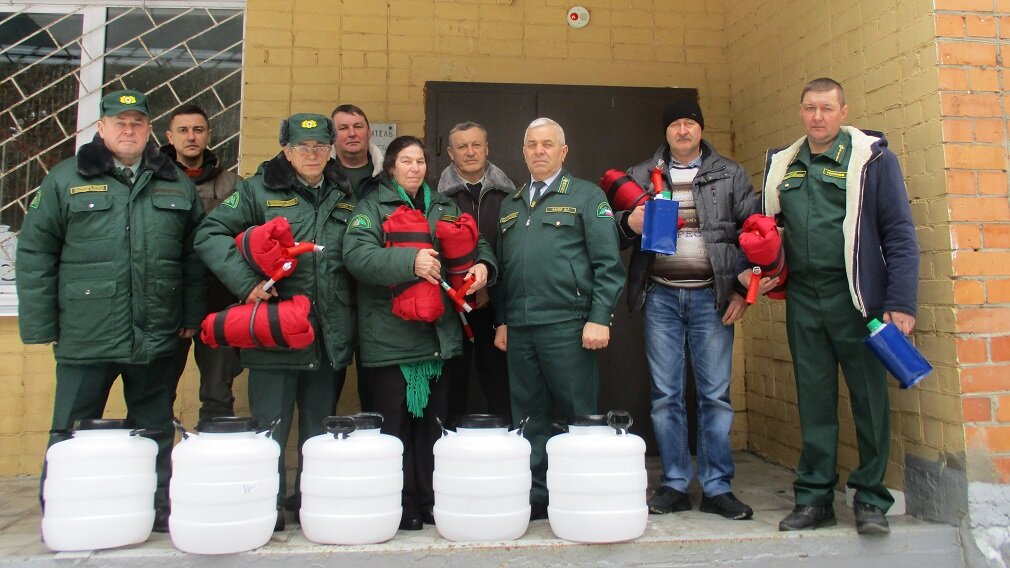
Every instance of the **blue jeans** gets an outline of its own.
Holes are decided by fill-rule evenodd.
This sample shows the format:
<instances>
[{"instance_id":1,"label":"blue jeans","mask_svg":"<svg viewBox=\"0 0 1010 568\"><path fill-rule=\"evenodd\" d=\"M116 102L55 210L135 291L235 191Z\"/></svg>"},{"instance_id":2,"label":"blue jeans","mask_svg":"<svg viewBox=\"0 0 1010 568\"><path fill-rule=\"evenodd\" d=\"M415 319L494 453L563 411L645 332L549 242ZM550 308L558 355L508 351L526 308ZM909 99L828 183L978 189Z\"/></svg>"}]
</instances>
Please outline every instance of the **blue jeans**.
<instances>
[{"instance_id":1,"label":"blue jeans","mask_svg":"<svg viewBox=\"0 0 1010 568\"><path fill-rule=\"evenodd\" d=\"M661 484L685 493L692 477L692 466L688 437L688 427L685 400L686 355L685 346L689 348L696 382L698 414L697 475L705 495L712 497L728 492L734 473L730 434L734 414L730 401L730 385L734 326L721 323L722 313L716 310L713 289L675 289L653 284L647 293L644 308L644 338L652 380L651 397L651 417L663 465Z\"/></svg>"}]
</instances>

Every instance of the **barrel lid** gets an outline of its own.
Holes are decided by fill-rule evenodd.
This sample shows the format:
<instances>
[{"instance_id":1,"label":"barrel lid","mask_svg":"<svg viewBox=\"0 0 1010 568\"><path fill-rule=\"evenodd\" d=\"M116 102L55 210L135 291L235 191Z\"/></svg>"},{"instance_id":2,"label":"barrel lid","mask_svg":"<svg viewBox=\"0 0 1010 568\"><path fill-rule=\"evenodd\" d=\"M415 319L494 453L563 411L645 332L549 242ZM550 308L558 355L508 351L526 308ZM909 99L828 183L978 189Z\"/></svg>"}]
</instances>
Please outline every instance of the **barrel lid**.
<instances>
[{"instance_id":1,"label":"barrel lid","mask_svg":"<svg viewBox=\"0 0 1010 568\"><path fill-rule=\"evenodd\" d=\"M459 416L455 419L455 424L457 428L481 429L502 428L507 428L511 425L508 418L500 415L484 414L468 414Z\"/></svg>"},{"instance_id":2,"label":"barrel lid","mask_svg":"<svg viewBox=\"0 0 1010 568\"><path fill-rule=\"evenodd\" d=\"M256 431L258 427L256 419L249 417L242 417L229 416L225 417L214 417L198 421L196 428L197 432L208 433L236 433Z\"/></svg>"},{"instance_id":3,"label":"barrel lid","mask_svg":"<svg viewBox=\"0 0 1010 568\"><path fill-rule=\"evenodd\" d=\"M82 419L74 422L74 431L88 430L135 429L135 422L131 419Z\"/></svg>"},{"instance_id":4,"label":"barrel lid","mask_svg":"<svg viewBox=\"0 0 1010 568\"><path fill-rule=\"evenodd\" d=\"M595 414L593 415L583 415L573 416L568 419L568 426L608 426L608 419L607 415Z\"/></svg>"},{"instance_id":5,"label":"barrel lid","mask_svg":"<svg viewBox=\"0 0 1010 568\"><path fill-rule=\"evenodd\" d=\"M384 418L382 414L370 412L363 412L352 415L353 418L356 430L360 430L377 429L381 428Z\"/></svg>"}]
</instances>

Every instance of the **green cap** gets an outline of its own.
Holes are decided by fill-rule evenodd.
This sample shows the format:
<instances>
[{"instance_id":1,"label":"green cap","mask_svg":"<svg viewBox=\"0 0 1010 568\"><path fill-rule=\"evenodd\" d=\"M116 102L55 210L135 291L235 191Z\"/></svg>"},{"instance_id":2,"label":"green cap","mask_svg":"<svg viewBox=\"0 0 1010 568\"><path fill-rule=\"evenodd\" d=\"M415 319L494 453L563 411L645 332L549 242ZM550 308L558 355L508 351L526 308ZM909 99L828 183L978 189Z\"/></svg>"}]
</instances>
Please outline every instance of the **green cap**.
<instances>
[{"instance_id":1,"label":"green cap","mask_svg":"<svg viewBox=\"0 0 1010 568\"><path fill-rule=\"evenodd\" d=\"M866 324L868 329L872 332L876 332L879 328L883 327L884 324L878 320L879 319L874 318Z\"/></svg>"},{"instance_id":2,"label":"green cap","mask_svg":"<svg viewBox=\"0 0 1010 568\"><path fill-rule=\"evenodd\" d=\"M147 103L147 95L139 91L126 89L113 92L104 96L101 101L101 117L117 116L127 111L136 111L150 117L150 114Z\"/></svg>"},{"instance_id":3,"label":"green cap","mask_svg":"<svg viewBox=\"0 0 1010 568\"><path fill-rule=\"evenodd\" d=\"M295 145L306 141L313 140L323 144L332 144L335 139L335 129L331 120L323 115L308 113L298 113L282 122L279 137L281 145Z\"/></svg>"}]
</instances>

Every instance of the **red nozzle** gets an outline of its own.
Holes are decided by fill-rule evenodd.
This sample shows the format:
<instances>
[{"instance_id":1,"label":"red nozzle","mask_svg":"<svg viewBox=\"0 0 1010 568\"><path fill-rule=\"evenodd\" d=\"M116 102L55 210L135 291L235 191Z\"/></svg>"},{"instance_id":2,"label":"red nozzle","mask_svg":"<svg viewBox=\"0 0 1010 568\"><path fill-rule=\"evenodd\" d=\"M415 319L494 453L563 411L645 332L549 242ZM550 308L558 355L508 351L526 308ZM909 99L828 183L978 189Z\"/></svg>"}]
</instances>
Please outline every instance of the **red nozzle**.
<instances>
[{"instance_id":1,"label":"red nozzle","mask_svg":"<svg viewBox=\"0 0 1010 568\"><path fill-rule=\"evenodd\" d=\"M749 282L745 301L751 305L756 302L761 278L761 268L758 266L753 267Z\"/></svg>"}]
</instances>

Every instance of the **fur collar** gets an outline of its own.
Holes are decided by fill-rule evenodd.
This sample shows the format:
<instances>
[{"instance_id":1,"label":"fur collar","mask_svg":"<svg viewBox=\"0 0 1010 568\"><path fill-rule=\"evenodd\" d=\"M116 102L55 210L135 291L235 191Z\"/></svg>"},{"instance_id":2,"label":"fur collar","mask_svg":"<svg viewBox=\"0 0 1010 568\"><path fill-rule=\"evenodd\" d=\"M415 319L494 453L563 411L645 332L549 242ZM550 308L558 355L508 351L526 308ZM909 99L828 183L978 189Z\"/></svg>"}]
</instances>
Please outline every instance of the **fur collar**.
<instances>
[{"instance_id":1,"label":"fur collar","mask_svg":"<svg viewBox=\"0 0 1010 568\"><path fill-rule=\"evenodd\" d=\"M78 173L86 178L108 173L114 170L113 154L109 151L100 135L96 134L92 141L82 146L77 154L76 160ZM178 171L171 159L161 153L153 140L148 140L142 159L141 167L151 170L153 177L173 181L178 180Z\"/></svg>"},{"instance_id":2,"label":"fur collar","mask_svg":"<svg viewBox=\"0 0 1010 568\"><path fill-rule=\"evenodd\" d=\"M496 190L510 193L515 190L514 184L501 169L488 161L484 177L485 182L483 189L489 190ZM466 188L466 184L453 164L449 164L441 174L438 184L438 192L447 195L452 195Z\"/></svg>"},{"instance_id":3,"label":"fur collar","mask_svg":"<svg viewBox=\"0 0 1010 568\"><path fill-rule=\"evenodd\" d=\"M300 183L293 167L282 151L262 166L263 182L266 188L272 190L284 190L294 187ZM341 171L338 162L331 158L325 166L323 172L324 180L328 181L341 191L348 195L352 195L350 181Z\"/></svg>"},{"instance_id":4,"label":"fur collar","mask_svg":"<svg viewBox=\"0 0 1010 568\"><path fill-rule=\"evenodd\" d=\"M205 149L203 153L202 167L202 171L201 175L193 179L193 182L198 185L214 178L220 173L221 169L218 158L211 150ZM160 151L167 156L182 169L185 169L177 159L177 150L170 144L161 145Z\"/></svg>"}]
</instances>

